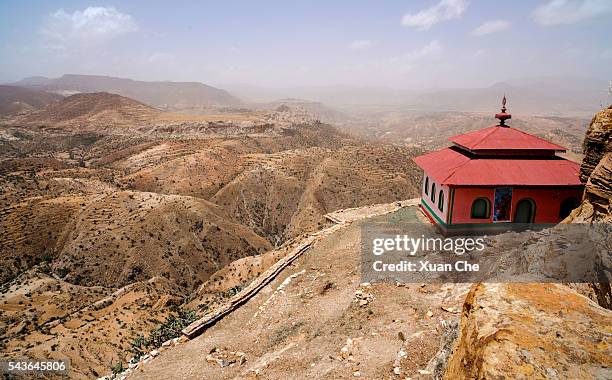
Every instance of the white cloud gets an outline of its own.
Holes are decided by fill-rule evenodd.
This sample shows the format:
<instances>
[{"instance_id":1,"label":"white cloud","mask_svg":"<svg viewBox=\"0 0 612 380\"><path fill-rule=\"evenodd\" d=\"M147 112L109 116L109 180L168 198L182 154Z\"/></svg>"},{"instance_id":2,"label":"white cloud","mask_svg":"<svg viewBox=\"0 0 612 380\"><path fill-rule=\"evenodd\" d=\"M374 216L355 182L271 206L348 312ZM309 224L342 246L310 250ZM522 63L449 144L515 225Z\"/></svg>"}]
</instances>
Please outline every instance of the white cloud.
<instances>
[{"instance_id":1,"label":"white cloud","mask_svg":"<svg viewBox=\"0 0 612 380\"><path fill-rule=\"evenodd\" d=\"M110 40L127 33L135 31L138 29L136 24L130 15L122 13L111 7L89 7L81 11L78 10L71 14L61 9L49 15L41 30L43 36L50 47L61 49L65 49L74 44L94 44Z\"/></svg>"},{"instance_id":2,"label":"white cloud","mask_svg":"<svg viewBox=\"0 0 612 380\"><path fill-rule=\"evenodd\" d=\"M607 13L612 11L612 1L608 0L553 0L536 8L532 14L533 19L538 23L545 26L549 26L563 24L572 24Z\"/></svg>"},{"instance_id":3,"label":"white cloud","mask_svg":"<svg viewBox=\"0 0 612 380\"><path fill-rule=\"evenodd\" d=\"M429 30L434 25L441 22L458 18L463 14L467 7L468 3L466 0L441 0L438 4L413 14L408 13L403 16L401 23L403 26L414 27L420 30Z\"/></svg>"},{"instance_id":4,"label":"white cloud","mask_svg":"<svg viewBox=\"0 0 612 380\"><path fill-rule=\"evenodd\" d=\"M352 50L366 50L372 48L375 44L375 42L371 40L364 39L362 40L354 40L348 47Z\"/></svg>"},{"instance_id":5,"label":"white cloud","mask_svg":"<svg viewBox=\"0 0 612 380\"><path fill-rule=\"evenodd\" d=\"M492 20L483 23L472 31L472 34L476 36L481 36L502 31L507 29L510 27L510 23L505 20Z\"/></svg>"}]
</instances>

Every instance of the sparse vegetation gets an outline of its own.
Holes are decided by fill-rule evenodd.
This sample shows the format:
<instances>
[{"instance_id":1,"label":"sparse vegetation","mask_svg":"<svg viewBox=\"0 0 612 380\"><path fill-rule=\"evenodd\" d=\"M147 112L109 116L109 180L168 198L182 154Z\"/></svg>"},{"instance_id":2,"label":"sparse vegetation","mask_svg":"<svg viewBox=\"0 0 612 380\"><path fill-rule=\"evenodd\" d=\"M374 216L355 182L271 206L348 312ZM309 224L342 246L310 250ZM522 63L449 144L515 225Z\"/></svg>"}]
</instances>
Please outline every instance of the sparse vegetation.
<instances>
[{"instance_id":1,"label":"sparse vegetation","mask_svg":"<svg viewBox=\"0 0 612 380\"><path fill-rule=\"evenodd\" d=\"M133 360L137 360L147 352L160 347L166 341L180 336L182 328L183 329L193 322L197 320L197 315L195 311L179 309L176 314L172 314L162 323L157 326L145 337L144 335L140 335L132 341L130 350L134 355Z\"/></svg>"},{"instance_id":2,"label":"sparse vegetation","mask_svg":"<svg viewBox=\"0 0 612 380\"><path fill-rule=\"evenodd\" d=\"M125 370L123 361L119 360L118 362L111 366L111 370L113 375L117 375L121 373Z\"/></svg>"}]
</instances>

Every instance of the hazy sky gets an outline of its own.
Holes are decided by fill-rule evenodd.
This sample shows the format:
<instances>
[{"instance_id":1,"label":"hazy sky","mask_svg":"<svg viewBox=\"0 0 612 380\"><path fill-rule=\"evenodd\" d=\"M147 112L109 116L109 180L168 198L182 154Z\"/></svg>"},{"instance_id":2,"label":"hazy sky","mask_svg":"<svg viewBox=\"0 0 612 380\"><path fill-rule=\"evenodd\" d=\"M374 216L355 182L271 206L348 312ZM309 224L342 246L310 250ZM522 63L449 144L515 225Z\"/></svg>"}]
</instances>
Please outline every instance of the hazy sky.
<instances>
[{"instance_id":1,"label":"hazy sky","mask_svg":"<svg viewBox=\"0 0 612 380\"><path fill-rule=\"evenodd\" d=\"M240 83L277 87L305 85L377 85L405 88L483 86L511 78L572 75L612 79L612 0L493 1L479 0L349 1L146 1L110 1L101 3L86 1L0 1L0 81L7 82L34 75L55 77L65 73L100 74L147 80L192 80L211 84Z\"/></svg>"}]
</instances>

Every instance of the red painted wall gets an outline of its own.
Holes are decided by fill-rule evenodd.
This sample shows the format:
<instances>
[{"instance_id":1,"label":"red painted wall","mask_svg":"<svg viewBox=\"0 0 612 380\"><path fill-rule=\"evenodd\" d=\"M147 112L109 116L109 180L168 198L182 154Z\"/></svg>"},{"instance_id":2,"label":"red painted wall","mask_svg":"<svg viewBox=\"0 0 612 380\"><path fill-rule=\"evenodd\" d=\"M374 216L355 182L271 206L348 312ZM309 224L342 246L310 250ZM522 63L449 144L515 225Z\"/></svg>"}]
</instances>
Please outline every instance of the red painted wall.
<instances>
[{"instance_id":1,"label":"red painted wall","mask_svg":"<svg viewBox=\"0 0 612 380\"><path fill-rule=\"evenodd\" d=\"M454 188L454 194L451 219L452 217L451 223L481 223L492 222L493 215L492 211L489 219L474 219L470 218L471 214L471 207L473 202L476 198L483 197L488 198L492 206L493 204L494 188L466 187L462 188Z\"/></svg>"},{"instance_id":2,"label":"red painted wall","mask_svg":"<svg viewBox=\"0 0 612 380\"><path fill-rule=\"evenodd\" d=\"M517 187L513 187L512 204L512 209L511 214L513 219L517 204L521 199L530 198L536 203L535 219L535 223L556 223L560 222L559 213L561 202L569 197L576 197L579 201L582 197L583 189L579 188ZM472 203L476 198L483 197L487 197L493 209L494 195L494 187L458 187L454 189L454 196L452 212L452 219L451 223L455 224L464 223L483 223L492 222L493 214L492 209L490 219L471 219L471 209Z\"/></svg>"}]
</instances>

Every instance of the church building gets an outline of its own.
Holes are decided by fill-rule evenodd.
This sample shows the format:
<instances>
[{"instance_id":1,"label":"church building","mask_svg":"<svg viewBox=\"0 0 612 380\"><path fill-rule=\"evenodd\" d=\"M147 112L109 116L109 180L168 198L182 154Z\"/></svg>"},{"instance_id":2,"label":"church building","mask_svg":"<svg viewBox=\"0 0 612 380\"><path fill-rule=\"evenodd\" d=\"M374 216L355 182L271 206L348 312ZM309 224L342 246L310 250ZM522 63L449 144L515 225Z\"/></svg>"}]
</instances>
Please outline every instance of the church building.
<instances>
[{"instance_id":1,"label":"church building","mask_svg":"<svg viewBox=\"0 0 612 380\"><path fill-rule=\"evenodd\" d=\"M580 165L558 156L558 152L566 152L566 148L508 126L505 121L512 117L506 110L506 98L503 97L501 113L494 115L500 121L497 125L449 138L453 145L415 158L414 162L424 170L422 193L420 206L429 219L444 233L484 232L504 227L498 223L533 223L552 224L560 222L577 206L582 196L583 186L579 178Z\"/></svg>"}]
</instances>

